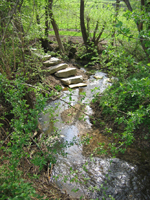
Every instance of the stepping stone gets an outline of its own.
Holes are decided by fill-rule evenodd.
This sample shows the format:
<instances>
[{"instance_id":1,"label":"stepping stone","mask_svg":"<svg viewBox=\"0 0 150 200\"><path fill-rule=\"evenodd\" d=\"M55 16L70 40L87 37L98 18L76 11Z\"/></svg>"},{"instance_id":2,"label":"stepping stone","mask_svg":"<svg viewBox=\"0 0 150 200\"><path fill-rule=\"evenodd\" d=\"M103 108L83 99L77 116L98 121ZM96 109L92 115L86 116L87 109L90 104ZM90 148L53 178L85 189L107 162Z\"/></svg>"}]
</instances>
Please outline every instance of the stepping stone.
<instances>
[{"instance_id":1,"label":"stepping stone","mask_svg":"<svg viewBox=\"0 0 150 200\"><path fill-rule=\"evenodd\" d=\"M55 65L60 63L62 61L60 59L53 57L51 59L44 62L43 64L47 67Z\"/></svg>"},{"instance_id":2,"label":"stepping stone","mask_svg":"<svg viewBox=\"0 0 150 200\"><path fill-rule=\"evenodd\" d=\"M29 50L33 51L37 51L37 49L36 48L32 48Z\"/></svg>"},{"instance_id":3,"label":"stepping stone","mask_svg":"<svg viewBox=\"0 0 150 200\"><path fill-rule=\"evenodd\" d=\"M65 68L67 69L61 70L54 74L58 77L62 77L63 78L71 76L76 74L76 68Z\"/></svg>"},{"instance_id":4,"label":"stepping stone","mask_svg":"<svg viewBox=\"0 0 150 200\"><path fill-rule=\"evenodd\" d=\"M50 59L51 57L51 55L45 55L41 57L41 60L44 62Z\"/></svg>"},{"instance_id":5,"label":"stepping stone","mask_svg":"<svg viewBox=\"0 0 150 200\"><path fill-rule=\"evenodd\" d=\"M52 56L47 54L45 55L41 55L41 54L37 52L39 51L35 48L31 48L30 50L32 54L33 54L39 58L42 62L49 60L51 57Z\"/></svg>"},{"instance_id":6,"label":"stepping stone","mask_svg":"<svg viewBox=\"0 0 150 200\"><path fill-rule=\"evenodd\" d=\"M85 83L80 83L76 84L72 84L68 86L71 88L72 90L72 88L81 87L87 86L87 84Z\"/></svg>"},{"instance_id":7,"label":"stepping stone","mask_svg":"<svg viewBox=\"0 0 150 200\"><path fill-rule=\"evenodd\" d=\"M51 55L46 55L44 56L37 53L34 53L34 55L35 55L43 62L49 60L51 57Z\"/></svg>"},{"instance_id":8,"label":"stepping stone","mask_svg":"<svg viewBox=\"0 0 150 200\"><path fill-rule=\"evenodd\" d=\"M62 83L65 85L75 84L78 83L83 82L83 77L81 76L73 76L75 77L64 78L66 79L61 79Z\"/></svg>"},{"instance_id":9,"label":"stepping stone","mask_svg":"<svg viewBox=\"0 0 150 200\"><path fill-rule=\"evenodd\" d=\"M94 75L94 78L97 79L103 79L104 76Z\"/></svg>"},{"instance_id":10,"label":"stepping stone","mask_svg":"<svg viewBox=\"0 0 150 200\"><path fill-rule=\"evenodd\" d=\"M36 52L38 50L33 48L32 47L31 52L32 54L36 56L43 62L49 60L51 57L51 55L42 55Z\"/></svg>"},{"instance_id":11,"label":"stepping stone","mask_svg":"<svg viewBox=\"0 0 150 200\"><path fill-rule=\"evenodd\" d=\"M50 73L51 74L52 74L60 70L64 69L68 67L68 64L64 63L61 63L55 66L53 66L48 68Z\"/></svg>"},{"instance_id":12,"label":"stepping stone","mask_svg":"<svg viewBox=\"0 0 150 200\"><path fill-rule=\"evenodd\" d=\"M108 78L107 79L106 78L107 82L112 83L112 79Z\"/></svg>"}]
</instances>

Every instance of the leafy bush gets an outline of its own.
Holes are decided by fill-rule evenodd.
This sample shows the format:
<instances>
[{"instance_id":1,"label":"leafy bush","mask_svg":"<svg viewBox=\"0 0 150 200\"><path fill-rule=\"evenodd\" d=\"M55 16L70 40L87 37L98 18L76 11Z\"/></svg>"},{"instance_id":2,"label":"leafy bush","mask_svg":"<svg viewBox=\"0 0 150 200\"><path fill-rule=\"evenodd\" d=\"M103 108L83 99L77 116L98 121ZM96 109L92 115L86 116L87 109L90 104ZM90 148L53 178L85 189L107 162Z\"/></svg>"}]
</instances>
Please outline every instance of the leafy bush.
<instances>
[{"instance_id":1,"label":"leafy bush","mask_svg":"<svg viewBox=\"0 0 150 200\"><path fill-rule=\"evenodd\" d=\"M35 193L35 189L32 188L30 184L26 182L22 178L24 175L24 171L20 171L19 168L21 160L30 156L30 152L26 151L26 147L31 145L31 138L34 131L37 130L38 124L38 114L44 109L46 98L44 98L39 94L36 95L37 100L34 108L30 108L30 106L24 96L33 89L27 89L25 84L24 79L20 78L16 79L13 81L8 80L4 75L0 75L0 93L4 98L6 104L11 105L11 110L4 115L10 116L11 113L13 117L10 123L11 127L8 132L5 140L1 142L0 150L4 153L2 155L0 158L3 164L0 168L0 192L1 190L0 197L2 199L31 199L31 197L38 197ZM43 159L40 167L43 167L45 163L45 159Z\"/></svg>"},{"instance_id":2,"label":"leafy bush","mask_svg":"<svg viewBox=\"0 0 150 200\"><path fill-rule=\"evenodd\" d=\"M121 81L116 82L113 86L109 88L104 92L104 96L101 97L99 101L99 106L102 107L102 113L107 116L111 116L118 125L119 127L119 124L123 124L124 129L120 135L118 135L121 146L125 145L126 146L130 145L134 141L136 132L134 131L137 129L141 126L150 128L150 117L149 119L150 111L150 74L149 65L145 65L145 66L139 64L135 66L136 72L128 78ZM147 139L147 133L144 138ZM145 133L140 133L143 134Z\"/></svg>"}]
</instances>

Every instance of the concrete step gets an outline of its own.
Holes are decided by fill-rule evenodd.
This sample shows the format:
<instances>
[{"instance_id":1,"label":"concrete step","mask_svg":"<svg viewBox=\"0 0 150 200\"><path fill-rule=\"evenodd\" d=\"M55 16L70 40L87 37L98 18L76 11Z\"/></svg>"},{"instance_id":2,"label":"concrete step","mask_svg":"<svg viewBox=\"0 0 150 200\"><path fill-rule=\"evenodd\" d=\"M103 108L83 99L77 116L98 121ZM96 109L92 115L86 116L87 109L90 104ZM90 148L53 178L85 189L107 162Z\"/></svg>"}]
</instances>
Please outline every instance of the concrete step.
<instances>
[{"instance_id":1,"label":"concrete step","mask_svg":"<svg viewBox=\"0 0 150 200\"><path fill-rule=\"evenodd\" d=\"M79 83L77 84L73 84L69 85L69 88L73 89L71 88L82 87L87 86L87 84L85 83Z\"/></svg>"},{"instance_id":2,"label":"concrete step","mask_svg":"<svg viewBox=\"0 0 150 200\"><path fill-rule=\"evenodd\" d=\"M66 79L61 79L61 82L65 85L75 84L78 83L83 82L83 77L81 76L73 76L75 77L64 78Z\"/></svg>"},{"instance_id":3,"label":"concrete step","mask_svg":"<svg viewBox=\"0 0 150 200\"><path fill-rule=\"evenodd\" d=\"M61 61L61 60L57 58L53 57L51 57L51 59L44 62L42 63L47 67L48 67L56 65L62 62Z\"/></svg>"},{"instance_id":4,"label":"concrete step","mask_svg":"<svg viewBox=\"0 0 150 200\"><path fill-rule=\"evenodd\" d=\"M55 73L55 76L58 77L64 78L75 75L76 73L76 68L67 68L63 70L61 70Z\"/></svg>"},{"instance_id":5,"label":"concrete step","mask_svg":"<svg viewBox=\"0 0 150 200\"><path fill-rule=\"evenodd\" d=\"M48 69L50 74L52 74L60 70L64 69L68 67L68 64L64 63L60 63L60 64L53 66L49 67Z\"/></svg>"}]
</instances>

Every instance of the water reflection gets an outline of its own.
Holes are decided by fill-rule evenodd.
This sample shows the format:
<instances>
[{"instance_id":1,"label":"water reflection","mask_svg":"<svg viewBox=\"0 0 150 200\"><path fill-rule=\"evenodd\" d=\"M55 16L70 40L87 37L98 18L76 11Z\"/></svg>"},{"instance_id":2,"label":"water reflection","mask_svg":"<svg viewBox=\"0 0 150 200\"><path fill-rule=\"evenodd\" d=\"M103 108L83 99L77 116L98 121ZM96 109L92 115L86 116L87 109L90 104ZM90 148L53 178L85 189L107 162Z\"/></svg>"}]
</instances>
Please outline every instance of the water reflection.
<instances>
[{"instance_id":1,"label":"water reflection","mask_svg":"<svg viewBox=\"0 0 150 200\"><path fill-rule=\"evenodd\" d=\"M95 80L93 76L89 78L87 87L75 89L71 93L65 89L60 99L52 102L47 106L52 106L54 109L59 103L59 108L57 109L55 114L58 114L57 121L54 125L60 130L60 134L64 136L64 142L66 141L71 142L75 136L77 138L76 144L70 147L66 147L64 150L67 156L58 155L57 162L53 171L53 181L63 190L67 191L74 199L78 198L83 195L87 200L88 198L97 199L95 198L102 199L103 196L107 199L110 199L109 195L119 200L122 199L140 200L146 199L150 199L150 185L149 176L140 172L137 166L117 158L101 158L95 157L91 160L90 158L83 155L82 145L79 145L80 139L82 135L91 131L91 124L89 119L86 115L85 119L78 120L81 116L81 111L84 107L84 112L90 114L93 112L89 106L89 104L95 93L99 92L101 93L111 84L108 79L105 73L98 73L94 74L99 78ZM52 130L52 124L48 122L44 123L49 118L47 113L46 115L42 115L41 122L43 129L49 133L49 135ZM73 109L67 104L64 102L69 102L71 106L74 106L78 109ZM80 188L76 193L71 191L74 188ZM80 94L86 92L85 98ZM76 173L71 174L72 170L76 170ZM71 114L70 119L68 116L69 111ZM58 177L56 181L54 177ZM78 182L76 178L77 173ZM74 180L76 182L71 182ZM96 188L93 190L94 186ZM63 181L65 178L65 182Z\"/></svg>"}]
</instances>

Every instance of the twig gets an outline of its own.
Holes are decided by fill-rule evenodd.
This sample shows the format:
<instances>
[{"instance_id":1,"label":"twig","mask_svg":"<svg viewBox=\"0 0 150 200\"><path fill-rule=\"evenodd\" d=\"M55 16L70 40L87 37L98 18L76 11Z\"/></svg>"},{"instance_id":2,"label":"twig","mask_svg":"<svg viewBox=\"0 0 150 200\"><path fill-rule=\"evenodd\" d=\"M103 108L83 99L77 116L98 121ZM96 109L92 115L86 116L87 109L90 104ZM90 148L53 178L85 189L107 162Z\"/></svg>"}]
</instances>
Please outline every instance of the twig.
<instances>
[{"instance_id":1,"label":"twig","mask_svg":"<svg viewBox=\"0 0 150 200\"><path fill-rule=\"evenodd\" d=\"M12 134L13 133L10 133L1 145L0 148L1 148L8 139Z\"/></svg>"},{"instance_id":2,"label":"twig","mask_svg":"<svg viewBox=\"0 0 150 200\"><path fill-rule=\"evenodd\" d=\"M9 19L3 34L2 38L0 42L0 47L2 44L2 42L4 39L7 29L12 18L14 13L16 12L17 5L19 4L19 0L17 0L16 5L15 5L11 15Z\"/></svg>"},{"instance_id":3,"label":"twig","mask_svg":"<svg viewBox=\"0 0 150 200\"><path fill-rule=\"evenodd\" d=\"M32 167L31 165L26 172L25 171L24 178L26 175Z\"/></svg>"},{"instance_id":4,"label":"twig","mask_svg":"<svg viewBox=\"0 0 150 200\"><path fill-rule=\"evenodd\" d=\"M126 115L128 115L128 114L122 111L118 110L117 111Z\"/></svg>"},{"instance_id":5,"label":"twig","mask_svg":"<svg viewBox=\"0 0 150 200\"><path fill-rule=\"evenodd\" d=\"M94 117L88 114L83 111L82 111L71 105L66 101L62 99L59 100L62 101L67 104L71 107L78 111L82 112L84 114L89 117L91 117L94 119L96 118L93 118ZM23 84L28 86L31 87L32 87L36 89L40 89L39 88L35 86L33 86L30 84ZM51 94L49 92L43 89L41 89L43 91L49 94ZM58 92L55 88L52 87L52 89ZM63 95L61 95L56 98L59 98ZM53 100L53 99L52 98L52 100Z\"/></svg>"},{"instance_id":6,"label":"twig","mask_svg":"<svg viewBox=\"0 0 150 200\"><path fill-rule=\"evenodd\" d=\"M43 151L41 149L34 139L31 137L30 138L32 141L37 147L41 152L43 156L44 155Z\"/></svg>"},{"instance_id":7,"label":"twig","mask_svg":"<svg viewBox=\"0 0 150 200\"><path fill-rule=\"evenodd\" d=\"M0 128L4 131L5 135L7 135L6 132L2 126Z\"/></svg>"}]
</instances>

